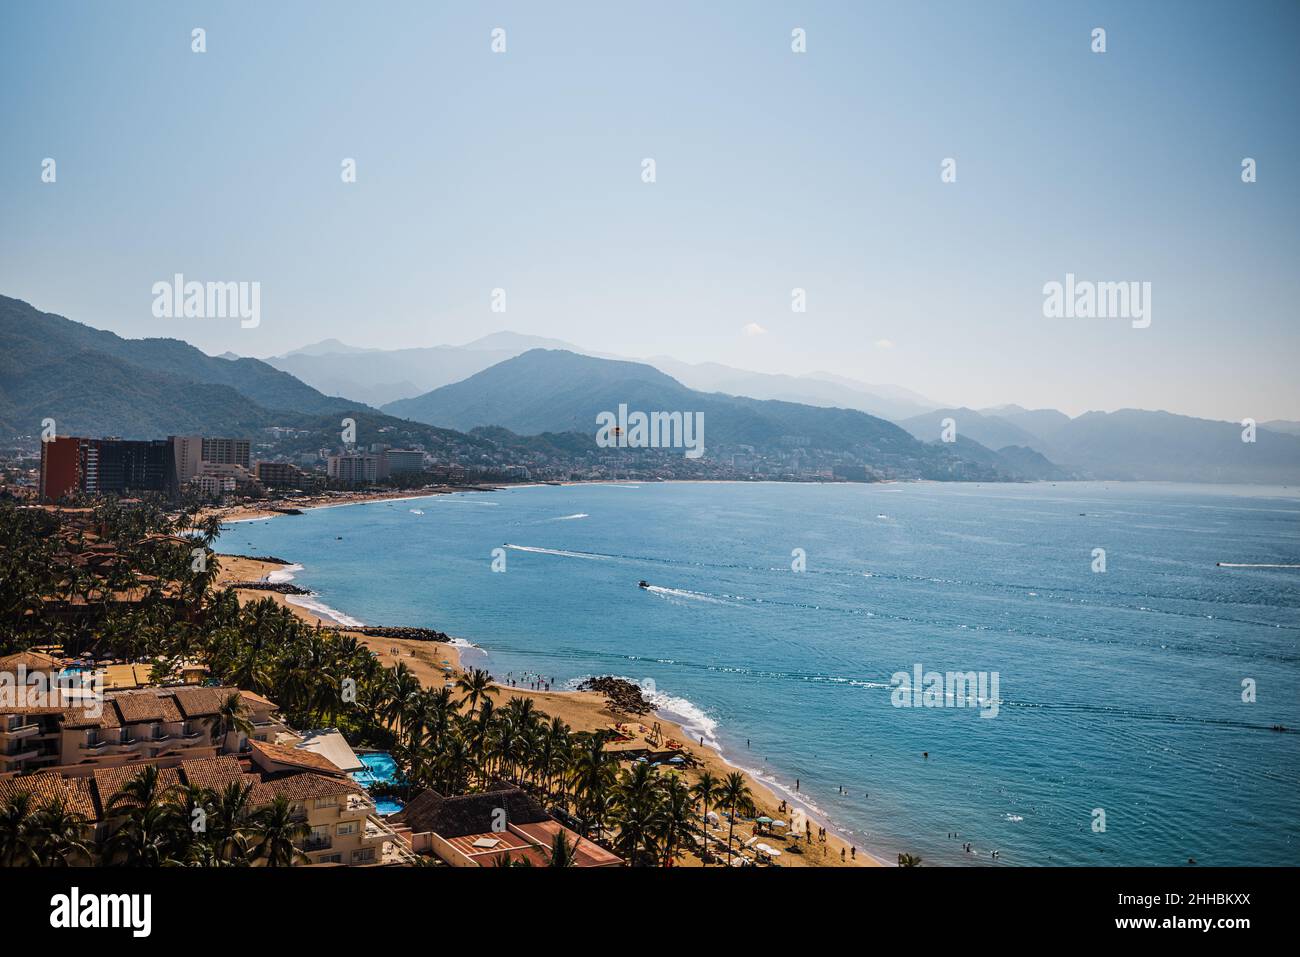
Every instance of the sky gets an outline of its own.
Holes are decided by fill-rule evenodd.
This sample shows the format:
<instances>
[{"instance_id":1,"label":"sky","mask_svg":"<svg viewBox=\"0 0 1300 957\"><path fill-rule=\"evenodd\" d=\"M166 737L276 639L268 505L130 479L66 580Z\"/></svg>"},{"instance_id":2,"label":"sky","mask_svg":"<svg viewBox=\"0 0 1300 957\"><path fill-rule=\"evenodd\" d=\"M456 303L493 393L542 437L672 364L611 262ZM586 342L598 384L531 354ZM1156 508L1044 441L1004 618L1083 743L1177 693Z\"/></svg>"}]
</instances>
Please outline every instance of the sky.
<instances>
[{"instance_id":1,"label":"sky","mask_svg":"<svg viewBox=\"0 0 1300 957\"><path fill-rule=\"evenodd\" d=\"M126 337L181 337L209 353L273 356L328 337L378 349L462 343L499 329L558 338L601 353L717 362L768 373L830 372L870 383L896 383L951 405L1056 407L1071 414L1136 406L1222 419L1300 419L1300 177L1300 3L1276 2L671 3L53 3L0 5L0 293ZM153 286L179 272L189 280L260 283L261 320L155 318ZM1094 282L1150 282L1150 320L1046 317L1044 285L1070 275ZM192 29L206 31L206 53L192 52ZM1241 181L1245 157L1256 160L1256 182ZM792 289L805 289L806 312L792 310ZM806 53L791 50L794 29L805 31ZM44 159L55 159L55 182L42 182ZM505 312L493 312L493 289L505 289ZM356 182L340 176L346 158L356 160ZM1092 51L1097 27L1105 29L1106 52ZM495 28L505 30L505 52L492 51ZM947 158L956 160L954 183L940 176ZM655 182L643 181L644 159L655 160Z\"/></svg>"}]
</instances>

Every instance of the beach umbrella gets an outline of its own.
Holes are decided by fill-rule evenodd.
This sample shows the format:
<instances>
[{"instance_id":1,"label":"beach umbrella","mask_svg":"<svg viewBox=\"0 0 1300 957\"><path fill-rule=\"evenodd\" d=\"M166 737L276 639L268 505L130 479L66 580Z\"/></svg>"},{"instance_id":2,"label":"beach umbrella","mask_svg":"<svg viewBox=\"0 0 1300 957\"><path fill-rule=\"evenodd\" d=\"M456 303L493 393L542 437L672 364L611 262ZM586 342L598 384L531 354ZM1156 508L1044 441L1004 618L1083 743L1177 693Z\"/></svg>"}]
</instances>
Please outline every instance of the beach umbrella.
<instances>
[{"instance_id":1,"label":"beach umbrella","mask_svg":"<svg viewBox=\"0 0 1300 957\"><path fill-rule=\"evenodd\" d=\"M718 813L713 810L709 810L706 815L707 819L713 821L717 821L720 819Z\"/></svg>"},{"instance_id":2,"label":"beach umbrella","mask_svg":"<svg viewBox=\"0 0 1300 957\"><path fill-rule=\"evenodd\" d=\"M669 763L679 764L684 762L684 759L682 755L677 755L670 759L669 758Z\"/></svg>"},{"instance_id":3,"label":"beach umbrella","mask_svg":"<svg viewBox=\"0 0 1300 957\"><path fill-rule=\"evenodd\" d=\"M774 820L769 817L765 816L760 816L755 819L759 823L768 824L772 824Z\"/></svg>"},{"instance_id":4,"label":"beach umbrella","mask_svg":"<svg viewBox=\"0 0 1300 957\"><path fill-rule=\"evenodd\" d=\"M776 820L771 822L772 827L786 827L787 823L784 821Z\"/></svg>"}]
</instances>

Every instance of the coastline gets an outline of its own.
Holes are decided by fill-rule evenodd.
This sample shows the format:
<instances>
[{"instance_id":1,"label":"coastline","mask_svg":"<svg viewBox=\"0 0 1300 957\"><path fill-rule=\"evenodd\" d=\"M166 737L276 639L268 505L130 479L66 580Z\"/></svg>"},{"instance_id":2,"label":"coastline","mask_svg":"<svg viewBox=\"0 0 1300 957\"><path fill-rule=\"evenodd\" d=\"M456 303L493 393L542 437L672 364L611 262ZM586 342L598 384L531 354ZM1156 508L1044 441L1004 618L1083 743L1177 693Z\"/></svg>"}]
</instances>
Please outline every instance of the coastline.
<instances>
[{"instance_id":1,"label":"coastline","mask_svg":"<svg viewBox=\"0 0 1300 957\"><path fill-rule=\"evenodd\" d=\"M666 737L689 743L685 750L718 778L734 771L742 773L753 794L757 814L788 821L792 809L800 808L814 828L826 828L826 842L800 843L804 853L783 853L780 866L826 867L887 866L880 857L843 836L814 804L799 794L788 793L783 797L756 771L733 762L709 732L704 735L705 742L682 722L689 719L657 704L652 715ZM436 688L465 672L460 651L468 646L488 655L488 651L461 638L444 642L369 636L356 629L364 627L345 614L320 603L305 604L302 597L255 589L234 589L241 605L267 596L310 625L333 628L367 646L386 667L403 662L427 688ZM538 708L567 722L574 731L595 731L620 722L635 726L647 719L614 711L599 692L562 689L541 691L509 686L498 677L495 685L503 699L513 696L533 698ZM288 582L303 566L244 557L217 554L218 570L214 585L219 588L240 581ZM690 867L701 864L692 854L685 859ZM272 518L285 513L271 512L264 517ZM782 840L769 835L764 839L775 842ZM855 849L856 857L847 857L850 848ZM786 802L786 811L779 811L782 800ZM737 838L745 825L737 824ZM358 501L337 504L362 504Z\"/></svg>"}]
</instances>

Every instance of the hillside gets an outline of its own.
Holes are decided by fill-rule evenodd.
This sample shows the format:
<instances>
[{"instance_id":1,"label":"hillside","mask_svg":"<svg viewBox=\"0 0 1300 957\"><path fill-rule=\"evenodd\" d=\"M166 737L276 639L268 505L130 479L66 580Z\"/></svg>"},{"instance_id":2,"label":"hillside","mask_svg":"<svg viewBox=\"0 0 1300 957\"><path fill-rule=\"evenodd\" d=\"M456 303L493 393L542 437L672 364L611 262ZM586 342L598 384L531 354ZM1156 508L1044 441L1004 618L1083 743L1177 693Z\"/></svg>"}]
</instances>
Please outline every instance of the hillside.
<instances>
[{"instance_id":1,"label":"hillside","mask_svg":"<svg viewBox=\"0 0 1300 957\"><path fill-rule=\"evenodd\" d=\"M704 414L706 454L749 452L792 459L820 456L823 466L854 463L875 467L890 473L945 477L961 476L965 467L980 463L979 475L990 478L999 476L997 455L984 448L978 457L920 443L896 425L858 411L697 392L647 364L585 356L566 351L537 349L498 364L463 381L383 407L392 414L460 430L496 425L527 436L547 432L594 432L598 413L616 412L622 403L631 411L696 412Z\"/></svg>"}]
</instances>

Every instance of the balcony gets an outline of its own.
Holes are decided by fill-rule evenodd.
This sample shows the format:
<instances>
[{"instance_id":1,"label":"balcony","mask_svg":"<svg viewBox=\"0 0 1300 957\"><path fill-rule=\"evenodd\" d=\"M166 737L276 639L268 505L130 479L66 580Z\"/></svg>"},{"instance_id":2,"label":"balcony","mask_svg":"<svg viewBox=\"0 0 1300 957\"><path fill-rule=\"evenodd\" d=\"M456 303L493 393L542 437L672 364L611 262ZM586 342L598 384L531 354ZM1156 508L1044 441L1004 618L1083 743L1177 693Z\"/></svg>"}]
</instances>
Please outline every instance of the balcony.
<instances>
[{"instance_id":1,"label":"balcony","mask_svg":"<svg viewBox=\"0 0 1300 957\"><path fill-rule=\"evenodd\" d=\"M22 725L18 724L6 727L0 727L0 741L11 741L24 739L36 735L40 730L40 725L35 723Z\"/></svg>"},{"instance_id":2,"label":"balcony","mask_svg":"<svg viewBox=\"0 0 1300 957\"><path fill-rule=\"evenodd\" d=\"M23 751L15 751L11 753L5 752L0 752L0 765L10 765L25 761L35 757L40 753L36 748Z\"/></svg>"},{"instance_id":3,"label":"balcony","mask_svg":"<svg viewBox=\"0 0 1300 957\"><path fill-rule=\"evenodd\" d=\"M328 849L332 847L332 837L329 835L312 835L303 842L303 851L311 852Z\"/></svg>"},{"instance_id":4,"label":"balcony","mask_svg":"<svg viewBox=\"0 0 1300 957\"><path fill-rule=\"evenodd\" d=\"M104 754L107 748L115 746L113 742L102 740L86 741L79 745L80 749L95 754Z\"/></svg>"}]
</instances>

